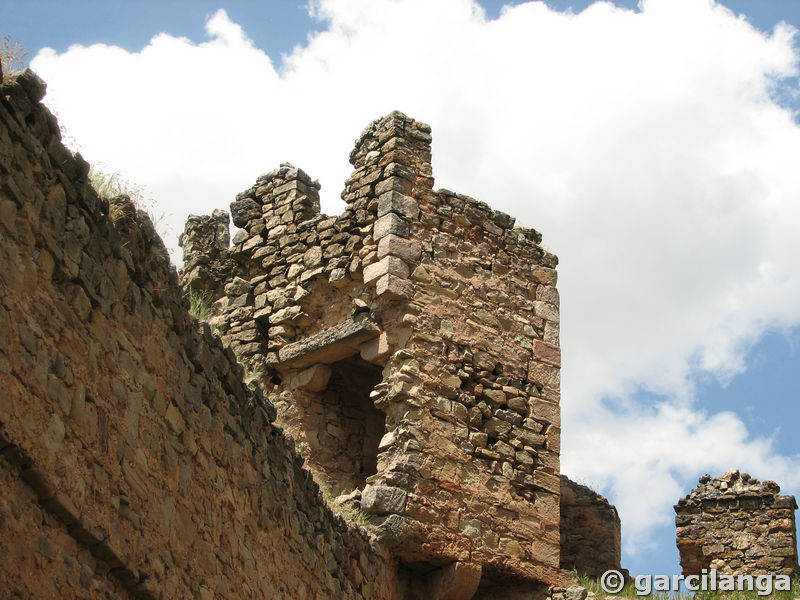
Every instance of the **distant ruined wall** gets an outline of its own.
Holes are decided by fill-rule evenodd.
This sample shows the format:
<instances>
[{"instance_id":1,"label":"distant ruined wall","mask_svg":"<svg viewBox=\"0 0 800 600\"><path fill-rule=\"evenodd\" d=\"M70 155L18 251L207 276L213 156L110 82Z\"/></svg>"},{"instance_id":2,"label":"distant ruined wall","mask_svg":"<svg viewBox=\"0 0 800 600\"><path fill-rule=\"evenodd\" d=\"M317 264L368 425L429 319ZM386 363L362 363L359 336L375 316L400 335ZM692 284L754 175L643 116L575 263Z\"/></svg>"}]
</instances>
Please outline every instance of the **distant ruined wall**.
<instances>
[{"instance_id":1,"label":"distant ruined wall","mask_svg":"<svg viewBox=\"0 0 800 600\"><path fill-rule=\"evenodd\" d=\"M206 326L189 317L175 273L147 217L123 197L110 203L98 198L87 179L88 165L61 145L56 119L40 104L45 85L29 71L3 81L0 90L0 596L24 598L401 598L404 593L396 561L364 532L331 513L290 440L273 422L275 411L256 388L243 385L243 369Z\"/></svg>"},{"instance_id":2,"label":"distant ruined wall","mask_svg":"<svg viewBox=\"0 0 800 600\"><path fill-rule=\"evenodd\" d=\"M797 504L793 496L779 494L781 488L773 481L762 482L734 469L716 479L705 474L695 489L675 505L678 548L683 575L700 574L703 569L715 569L722 573L749 574L785 574L793 576L798 575L798 560L796 546L795 515Z\"/></svg>"},{"instance_id":3,"label":"distant ruined wall","mask_svg":"<svg viewBox=\"0 0 800 600\"><path fill-rule=\"evenodd\" d=\"M575 570L579 573L593 577L599 577L608 569L621 570L621 523L616 509L607 499L585 486L572 481L562 474L561 479L561 531L561 568L567 570Z\"/></svg>"},{"instance_id":4,"label":"distant ruined wall","mask_svg":"<svg viewBox=\"0 0 800 600\"><path fill-rule=\"evenodd\" d=\"M560 349L556 257L541 246L538 232L514 226L514 219L467 196L433 188L429 127L396 111L367 126L349 157L355 169L345 185L345 212L333 218L319 214L318 184L300 169L287 164L258 178L254 186L238 195L230 210L238 230L229 251L218 258L232 264L228 279L206 287L184 270L184 285L224 289L210 322L272 395L280 421L292 432L317 478L365 513L380 537L407 567L426 573L449 564L458 566L463 580L481 584L476 597L501 598L498 587L559 582ZM183 240L192 244L197 222L210 231L212 217L191 217Z\"/></svg>"}]
</instances>

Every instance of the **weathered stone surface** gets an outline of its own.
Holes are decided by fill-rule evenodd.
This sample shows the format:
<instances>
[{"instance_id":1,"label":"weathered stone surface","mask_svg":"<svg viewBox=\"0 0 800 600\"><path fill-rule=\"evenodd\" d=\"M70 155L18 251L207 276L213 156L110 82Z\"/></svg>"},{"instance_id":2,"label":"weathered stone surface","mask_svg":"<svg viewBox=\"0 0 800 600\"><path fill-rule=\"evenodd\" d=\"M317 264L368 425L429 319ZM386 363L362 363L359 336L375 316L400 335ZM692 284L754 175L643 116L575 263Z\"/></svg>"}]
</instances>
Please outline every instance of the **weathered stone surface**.
<instances>
[{"instance_id":1,"label":"weathered stone surface","mask_svg":"<svg viewBox=\"0 0 800 600\"><path fill-rule=\"evenodd\" d=\"M378 200L377 214L379 218L389 213L394 213L410 221L416 220L419 214L419 208L418 204L414 198L409 196L404 195L396 191L390 191L381 195Z\"/></svg>"},{"instance_id":2,"label":"weathered stone surface","mask_svg":"<svg viewBox=\"0 0 800 600\"><path fill-rule=\"evenodd\" d=\"M529 369L528 374L529 379L537 384L537 385L555 390L560 389L560 369L556 366L551 366L542 362L532 362Z\"/></svg>"},{"instance_id":3,"label":"weathered stone surface","mask_svg":"<svg viewBox=\"0 0 800 600\"><path fill-rule=\"evenodd\" d=\"M312 268L316 267L322 263L323 256L322 251L320 247L315 246L310 248L304 253L303 258L303 264L308 268Z\"/></svg>"},{"instance_id":4,"label":"weathered stone surface","mask_svg":"<svg viewBox=\"0 0 800 600\"><path fill-rule=\"evenodd\" d=\"M581 586L575 585L571 585L566 588L554 586L550 590L548 600L598 600L598 596L596 594Z\"/></svg>"},{"instance_id":5,"label":"weathered stone surface","mask_svg":"<svg viewBox=\"0 0 800 600\"><path fill-rule=\"evenodd\" d=\"M529 588L538 582L559 583L559 450L560 442L558 316L555 258L540 245L541 237L531 230L513 229L513 219L472 198L445 190L433 190L429 128L397 112L369 124L350 156L354 170L342 194L347 209L333 218L319 215L317 188L306 175L288 164L260 177L254 186L237 197L260 205L261 217L249 220L237 249L233 250L227 283L237 276L252 284L252 290L216 304L215 323L240 360L275 399L281 426L293 436L315 478L333 492L385 488L405 492L404 515L371 513L370 520L384 545L403 563L438 565L468 562L491 573L506 573ZM332 371L327 385L294 386L298 370L322 362ZM366 316L376 326L367 339L347 339L348 324ZM503 582L482 582L479 598L503 597ZM367 490L361 498L370 507L378 495ZM504 509L486 520L490 506Z\"/></svg>"},{"instance_id":6,"label":"weathered stone surface","mask_svg":"<svg viewBox=\"0 0 800 600\"><path fill-rule=\"evenodd\" d=\"M386 166L384 173L385 179L377 183L375 189L375 194L379 196L390 191L395 191L402 194L407 194L411 192L413 188L413 183L415 176L413 171L407 167L396 162Z\"/></svg>"},{"instance_id":7,"label":"weathered stone surface","mask_svg":"<svg viewBox=\"0 0 800 600\"><path fill-rule=\"evenodd\" d=\"M362 492L361 497L361 507L363 511L369 514L376 514L380 515L389 514L402 514L405 508L407 496L407 492L403 489L394 487L377 485L367 485Z\"/></svg>"},{"instance_id":8,"label":"weathered stone surface","mask_svg":"<svg viewBox=\"0 0 800 600\"><path fill-rule=\"evenodd\" d=\"M325 389L331 376L332 372L329 366L324 364L315 364L298 373L294 376L291 383L293 387L300 388L312 392L319 392Z\"/></svg>"},{"instance_id":9,"label":"weathered stone surface","mask_svg":"<svg viewBox=\"0 0 800 600\"><path fill-rule=\"evenodd\" d=\"M189 215L184 232L179 237L179 244L184 250L184 267L180 280L182 286L208 295L210 302L222 297L224 284L230 275L232 265L228 252L230 241L228 212L215 209L210 216Z\"/></svg>"},{"instance_id":10,"label":"weathered stone surface","mask_svg":"<svg viewBox=\"0 0 800 600\"><path fill-rule=\"evenodd\" d=\"M388 235L396 235L404 238L408 236L410 229L409 222L394 213L389 213L375 220L373 237L376 241Z\"/></svg>"},{"instance_id":11,"label":"weathered stone surface","mask_svg":"<svg viewBox=\"0 0 800 600\"><path fill-rule=\"evenodd\" d=\"M795 511L797 507L794 496L779 496L780 487L773 481L761 482L747 474L733 469L718 478L712 478L708 475L701 476L698 486L675 506L678 549L683 575L700 574L703 569L715 569L721 573L761 574L768 573L796 576L800 573L796 548Z\"/></svg>"},{"instance_id":12,"label":"weathered stone surface","mask_svg":"<svg viewBox=\"0 0 800 600\"><path fill-rule=\"evenodd\" d=\"M87 178L88 165L61 145L57 123L40 103L43 85L31 74L3 78L0 91L0 241L0 388L0 596L27 598L326 598L399 600L406 577L384 545L330 511L293 441L273 424L277 411L264 397L259 379L267 362L262 345L295 336L295 324L273 326L268 340L266 326L253 320L255 298L265 296L273 282L289 286L283 274L260 272L263 263L232 262L226 249L227 217L196 221L188 231L184 248L209 248L210 257L196 252L186 274L208 269L204 280L219 296L217 322L230 336L225 346L212 328L189 315L184 292L148 217L125 197L109 200L98 197ZM291 210L285 225L298 229L314 212L315 184L298 169L284 167L259 179L258 188L280 189ZM232 348L263 368L246 375ZM361 440L380 439L382 422L365 427ZM257 238L261 212L249 222L248 240ZM251 189L239 201L252 209L258 195ZM278 261L303 253L264 253ZM289 297L302 302L303 294L296 286ZM258 251L272 243L262 236ZM183 278L188 287L201 279ZM230 301L223 290L232 283Z\"/></svg>"},{"instance_id":13,"label":"weathered stone surface","mask_svg":"<svg viewBox=\"0 0 800 600\"><path fill-rule=\"evenodd\" d=\"M408 240L393 234L389 234L379 240L377 250L377 257L379 260L389 255L398 257L409 263L414 263L419 260L421 252L421 247L420 243L414 240Z\"/></svg>"},{"instance_id":14,"label":"weathered stone surface","mask_svg":"<svg viewBox=\"0 0 800 600\"><path fill-rule=\"evenodd\" d=\"M365 360L373 363L382 364L392 351L388 341L387 333L383 332L377 337L361 344L360 349L360 356Z\"/></svg>"},{"instance_id":15,"label":"weathered stone surface","mask_svg":"<svg viewBox=\"0 0 800 600\"><path fill-rule=\"evenodd\" d=\"M234 225L238 227L246 227L249 221L261 217L261 208L255 201L249 198L244 198L230 204L230 211Z\"/></svg>"},{"instance_id":16,"label":"weathered stone surface","mask_svg":"<svg viewBox=\"0 0 800 600\"><path fill-rule=\"evenodd\" d=\"M228 296L240 296L251 291L251 283L239 277L235 277L232 281L225 286L225 291Z\"/></svg>"},{"instance_id":17,"label":"weathered stone surface","mask_svg":"<svg viewBox=\"0 0 800 600\"><path fill-rule=\"evenodd\" d=\"M410 272L408 265L401 259L394 256L386 256L377 262L369 265L364 269L363 279L365 284L369 284L377 280L388 273L393 275L401 279L408 279Z\"/></svg>"},{"instance_id":18,"label":"weathered stone surface","mask_svg":"<svg viewBox=\"0 0 800 600\"><path fill-rule=\"evenodd\" d=\"M551 344L546 343L540 340L534 340L533 345L534 356L546 364L560 367L561 363L561 355L560 348Z\"/></svg>"},{"instance_id":19,"label":"weathered stone surface","mask_svg":"<svg viewBox=\"0 0 800 600\"><path fill-rule=\"evenodd\" d=\"M564 596L565 600L586 600L589 591L585 588L580 586L570 586L564 591Z\"/></svg>"},{"instance_id":20,"label":"weathered stone surface","mask_svg":"<svg viewBox=\"0 0 800 600\"><path fill-rule=\"evenodd\" d=\"M469 600L473 598L480 582L482 570L481 566L473 563L454 562L429 574L425 583L425 597L434 600Z\"/></svg>"},{"instance_id":21,"label":"weathered stone surface","mask_svg":"<svg viewBox=\"0 0 800 600\"><path fill-rule=\"evenodd\" d=\"M286 307L274 312L266 311L269 316L268 319L269 323L275 325L279 325L296 321L303 313L302 308L297 305Z\"/></svg>"},{"instance_id":22,"label":"weathered stone surface","mask_svg":"<svg viewBox=\"0 0 800 600\"><path fill-rule=\"evenodd\" d=\"M295 367L301 367L315 363L331 363L358 352L361 343L379 335L380 329L373 319L367 314L361 313L355 317L311 336L283 347L279 352L279 358L282 363Z\"/></svg>"},{"instance_id":23,"label":"weathered stone surface","mask_svg":"<svg viewBox=\"0 0 800 600\"><path fill-rule=\"evenodd\" d=\"M404 278L395 275L391 273L387 273L379 278L376 283L376 296L381 296L398 299L409 299L413 297L413 286Z\"/></svg>"},{"instance_id":24,"label":"weathered stone surface","mask_svg":"<svg viewBox=\"0 0 800 600\"><path fill-rule=\"evenodd\" d=\"M560 560L561 568L569 571L573 570L592 577L599 577L608 569L621 570L621 524L616 509L604 497L585 486L574 482L562 474L561 478L560 519L561 553Z\"/></svg>"}]
</instances>

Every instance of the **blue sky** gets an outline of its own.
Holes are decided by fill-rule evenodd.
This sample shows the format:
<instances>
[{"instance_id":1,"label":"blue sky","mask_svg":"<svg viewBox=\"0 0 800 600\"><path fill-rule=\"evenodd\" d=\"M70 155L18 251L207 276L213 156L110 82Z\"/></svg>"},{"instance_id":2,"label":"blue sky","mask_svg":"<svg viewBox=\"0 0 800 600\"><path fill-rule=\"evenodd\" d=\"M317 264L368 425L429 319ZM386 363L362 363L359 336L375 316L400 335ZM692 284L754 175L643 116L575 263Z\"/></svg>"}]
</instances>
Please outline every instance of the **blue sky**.
<instances>
[{"instance_id":1,"label":"blue sky","mask_svg":"<svg viewBox=\"0 0 800 600\"><path fill-rule=\"evenodd\" d=\"M90 45L96 43L114 44L133 51L144 47L155 32L164 31L200 42L205 36L204 26L208 16L223 6L233 21L244 25L257 46L273 57L290 52L295 45L304 44L308 33L321 25L309 16L306 3L300 0L275 0L260 2L241 0L222 3L204 0L136 0L132 1L74 0L68 3L57 0L9 0L0 7L0 24L33 53L46 45L63 52L72 44ZM767 30L782 20L800 26L800 4L791 0L729 0L723 4L739 14L744 14L755 27ZM593 0L550 0L547 4L557 10L579 12L591 4ZM522 4L518 1L484 0L480 2L490 18L497 18L503 6ZM616 0L614 4L636 10L639 0Z\"/></svg>"},{"instance_id":2,"label":"blue sky","mask_svg":"<svg viewBox=\"0 0 800 600\"><path fill-rule=\"evenodd\" d=\"M29 49L35 66L48 82L48 101L78 148L89 158L146 186L171 248L186 214L225 206L258 175L288 157L323 182L323 209L334 213L351 142L368 121L396 107L433 125L436 184L478 197L536 227L561 260L564 440L563 471L605 493L621 509L625 566L635 573L678 573L671 505L690 490L701 474L739 466L758 478L776 478L786 493L800 494L800 447L794 426L800 415L800 307L796 269L797 181L797 40L775 25L782 21L800 28L800 3L786 0L728 0L729 14L704 0L617 1L617 9L585 9L593 3L557 1L500 11L504 2L483 0L487 20L470 14L468 0L425 4L323 0L312 17L304 2L66 2L27 0L0 4L0 28ZM393 18L385 20L375 7L385 5ZM759 31L741 26L738 14Z\"/></svg>"}]
</instances>

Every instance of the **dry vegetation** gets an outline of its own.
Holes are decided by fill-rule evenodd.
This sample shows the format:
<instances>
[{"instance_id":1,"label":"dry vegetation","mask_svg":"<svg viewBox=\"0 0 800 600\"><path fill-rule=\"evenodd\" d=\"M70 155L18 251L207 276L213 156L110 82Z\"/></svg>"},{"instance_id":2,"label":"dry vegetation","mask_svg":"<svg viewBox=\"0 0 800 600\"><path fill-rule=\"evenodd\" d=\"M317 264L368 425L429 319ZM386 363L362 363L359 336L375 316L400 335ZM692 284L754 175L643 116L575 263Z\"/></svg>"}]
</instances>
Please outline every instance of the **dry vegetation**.
<instances>
[{"instance_id":1,"label":"dry vegetation","mask_svg":"<svg viewBox=\"0 0 800 600\"><path fill-rule=\"evenodd\" d=\"M4 35L0 41L0 62L2 66L2 74L9 74L24 69L27 65L25 58L29 53L21 46L20 41L12 41L11 35Z\"/></svg>"},{"instance_id":2,"label":"dry vegetation","mask_svg":"<svg viewBox=\"0 0 800 600\"><path fill-rule=\"evenodd\" d=\"M790 590L775 590L770 594L759 593L757 589L740 591L700 591L691 593L684 590L674 593L653 591L647 595L638 594L635 580L628 581L620 591L614 594L608 594L602 589L598 580L575 573L576 584L586 588L591 592L595 592L598 598L605 599L625 598L629 599L644 598L651 600L794 600L800 597L800 580L793 578Z\"/></svg>"}]
</instances>

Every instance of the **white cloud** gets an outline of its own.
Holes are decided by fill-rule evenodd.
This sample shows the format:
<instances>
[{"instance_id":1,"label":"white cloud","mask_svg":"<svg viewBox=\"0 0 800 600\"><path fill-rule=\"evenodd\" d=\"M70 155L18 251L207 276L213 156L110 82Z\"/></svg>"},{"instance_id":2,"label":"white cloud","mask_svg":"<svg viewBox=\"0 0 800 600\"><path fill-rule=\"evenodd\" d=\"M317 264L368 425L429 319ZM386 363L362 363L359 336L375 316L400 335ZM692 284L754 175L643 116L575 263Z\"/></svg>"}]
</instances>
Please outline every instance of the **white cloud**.
<instances>
[{"instance_id":1,"label":"white cloud","mask_svg":"<svg viewBox=\"0 0 800 600\"><path fill-rule=\"evenodd\" d=\"M705 414L692 401L691 376L703 369L725 379L744 368L743 353L767 328L800 324L800 275L794 265L799 254L800 128L769 96L777 80L795 74L794 30L785 25L765 35L711 0L644 0L639 13L599 2L578 15L557 13L539 1L508 8L493 22L468 0L321 0L312 6L325 27L287 57L279 70L221 10L207 22L208 41L199 44L160 33L138 54L107 46L73 47L63 54L43 50L32 63L49 84L47 100L91 160L100 160L150 189L177 234L187 215L224 207L259 174L288 159L323 182L323 208L335 213L353 139L371 119L397 108L434 127L434 172L439 184L478 197L543 232L547 244L560 256L564 360L564 471L606 487L622 511L628 551L642 547L652 526L673 518L669 508L698 470L722 472L734 464L800 489L799 458L778 456L767 440L753 439L735 413ZM634 393L643 388L661 397L647 403Z\"/></svg>"}]
</instances>

